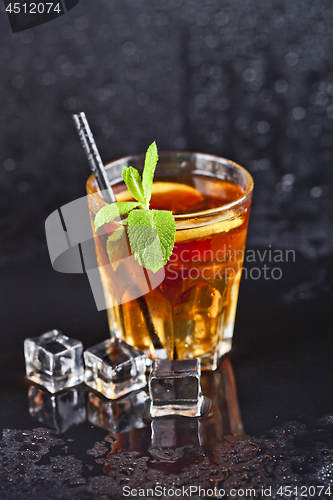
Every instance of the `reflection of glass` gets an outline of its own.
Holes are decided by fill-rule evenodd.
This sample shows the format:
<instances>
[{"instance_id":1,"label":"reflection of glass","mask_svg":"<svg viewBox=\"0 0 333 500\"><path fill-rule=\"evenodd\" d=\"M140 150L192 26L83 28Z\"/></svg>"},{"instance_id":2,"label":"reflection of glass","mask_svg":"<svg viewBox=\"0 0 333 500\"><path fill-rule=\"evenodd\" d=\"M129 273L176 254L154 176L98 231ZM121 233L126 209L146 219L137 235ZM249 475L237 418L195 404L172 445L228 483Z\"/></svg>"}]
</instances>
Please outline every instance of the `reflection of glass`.
<instances>
[{"instance_id":1,"label":"reflection of glass","mask_svg":"<svg viewBox=\"0 0 333 500\"><path fill-rule=\"evenodd\" d=\"M221 443L225 435L238 434L244 433L238 402L235 381L232 367L230 360L225 358L217 371L203 373L201 380L202 391L206 401L210 400L210 407L206 408L205 416L201 418L167 417L153 419L151 426L151 444L148 450L152 456L166 462L173 462L191 455L202 455L202 449L208 454L212 453L216 444Z\"/></svg>"},{"instance_id":2,"label":"reflection of glass","mask_svg":"<svg viewBox=\"0 0 333 500\"><path fill-rule=\"evenodd\" d=\"M165 277L158 287L151 286L149 273L145 273L138 288L149 282L147 290L132 300L128 293L125 279L121 280L108 260L107 245L108 232L105 227L95 235L97 258L106 300L111 335L120 335L129 343L154 358L166 353L171 360L176 352L179 359L200 357L202 369L215 369L220 357L231 348L233 330L253 185L252 177L242 168L230 161L210 155L172 152L162 152L156 171L150 208L173 210L176 218L176 243L170 260L164 268ZM121 159L108 165L107 172L119 202L131 199L123 183L119 180L123 165L131 165L142 172L144 158L140 155ZM87 184L91 217L105 204L97 192L94 177L90 177ZM117 265L123 266L121 257ZM156 332L160 342L156 344L156 336Z\"/></svg>"},{"instance_id":3,"label":"reflection of glass","mask_svg":"<svg viewBox=\"0 0 333 500\"><path fill-rule=\"evenodd\" d=\"M149 399L147 395L143 390L139 392L134 392L117 400L112 401L103 399L93 393L88 393L88 403L87 410L89 423L118 434L128 432L133 429L137 429L145 426L142 420L149 412L148 407Z\"/></svg>"},{"instance_id":4,"label":"reflection of glass","mask_svg":"<svg viewBox=\"0 0 333 500\"><path fill-rule=\"evenodd\" d=\"M69 429L72 425L78 425L86 421L85 394L84 389L78 388L71 388L57 394L51 394L47 391L33 385L30 385L28 392L28 405L30 415L43 424L53 429L58 433L62 433Z\"/></svg>"},{"instance_id":5,"label":"reflection of glass","mask_svg":"<svg viewBox=\"0 0 333 500\"><path fill-rule=\"evenodd\" d=\"M212 405L208 416L201 420L201 427L202 445L206 448L213 449L217 442L222 440L223 436L229 434L243 434L244 432L238 401L234 375L231 363L229 359L225 358L218 370L212 373L206 372L202 375L201 382L203 394L211 400Z\"/></svg>"},{"instance_id":6,"label":"reflection of glass","mask_svg":"<svg viewBox=\"0 0 333 500\"><path fill-rule=\"evenodd\" d=\"M128 465L129 469L128 475L132 475L133 467L132 461L128 460L129 452L135 451L150 468L168 473L173 473L188 480L188 467L199 464L223 455L223 449L230 450L231 442L240 442L244 433L237 397L235 381L231 364L228 359L224 359L216 372L205 372L202 376L202 389L206 401L210 400L210 405L206 409L205 416L201 418L172 416L154 418L151 422L145 421L146 427L133 428L131 420L135 421L135 411L129 411L123 419L122 424L123 433L114 435L111 452L104 458L100 458L100 463L105 463L104 473L113 477L120 462ZM93 400L94 408L88 410L90 422L109 430L114 434L113 419L100 407L100 403ZM95 415L94 420L90 417L92 410ZM223 476L219 473L214 480ZM96 395L91 394L92 400ZM150 458L147 462L145 457Z\"/></svg>"}]
</instances>

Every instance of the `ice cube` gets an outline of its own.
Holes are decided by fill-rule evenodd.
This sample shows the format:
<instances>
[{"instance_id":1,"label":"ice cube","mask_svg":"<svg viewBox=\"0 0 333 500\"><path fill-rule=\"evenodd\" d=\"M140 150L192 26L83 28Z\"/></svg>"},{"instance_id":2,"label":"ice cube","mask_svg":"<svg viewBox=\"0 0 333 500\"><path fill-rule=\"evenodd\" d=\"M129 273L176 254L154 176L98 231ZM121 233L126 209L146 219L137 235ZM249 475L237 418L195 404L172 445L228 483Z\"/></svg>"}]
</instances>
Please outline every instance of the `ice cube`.
<instances>
[{"instance_id":1,"label":"ice cube","mask_svg":"<svg viewBox=\"0 0 333 500\"><path fill-rule=\"evenodd\" d=\"M200 362L197 358L190 360L154 360L149 379L149 389L151 400L151 415L154 417L174 414L192 417L200 416L203 402L203 398L201 394L200 379Z\"/></svg>"},{"instance_id":2,"label":"ice cube","mask_svg":"<svg viewBox=\"0 0 333 500\"><path fill-rule=\"evenodd\" d=\"M174 307L174 322L175 328L174 335L177 340L176 344L178 355L186 360L191 353L196 352L196 356L202 356L211 351L216 349L218 342L219 330L219 323L221 319L222 297L220 291L207 283L197 283L180 295L177 300Z\"/></svg>"},{"instance_id":3,"label":"ice cube","mask_svg":"<svg viewBox=\"0 0 333 500\"><path fill-rule=\"evenodd\" d=\"M110 399L116 399L132 391L140 389L146 386L146 379L145 375L146 367L146 358L145 354L117 338L106 340L85 351L84 355L85 365L85 383L92 388Z\"/></svg>"},{"instance_id":4,"label":"ice cube","mask_svg":"<svg viewBox=\"0 0 333 500\"><path fill-rule=\"evenodd\" d=\"M28 405L30 415L46 426L50 427L58 433L62 433L69 429L72 425L78 425L82 423L86 420L85 398L85 391L81 388L74 388L68 389L58 394L52 394L41 388L31 385L28 392Z\"/></svg>"},{"instance_id":5,"label":"ice cube","mask_svg":"<svg viewBox=\"0 0 333 500\"><path fill-rule=\"evenodd\" d=\"M81 342L75 339L69 338L57 330L52 330L38 337L31 338L27 338L24 343L24 347L27 377L31 380L43 386L52 393L60 391L66 388L74 386L82 382L84 378L83 355L83 346Z\"/></svg>"},{"instance_id":6,"label":"ice cube","mask_svg":"<svg viewBox=\"0 0 333 500\"><path fill-rule=\"evenodd\" d=\"M89 422L96 426L118 434L124 433L136 428L141 428L145 426L142 420L145 416L149 416L149 398L144 390L140 390L129 394L119 399L113 401L105 400L93 393L89 393L87 409Z\"/></svg>"},{"instance_id":7,"label":"ice cube","mask_svg":"<svg viewBox=\"0 0 333 500\"><path fill-rule=\"evenodd\" d=\"M153 456L161 460L173 462L189 454L195 454L198 450L200 446L200 423L198 419L190 419L176 416L178 417L171 417L154 419L151 424L151 446L148 451Z\"/></svg>"}]
</instances>

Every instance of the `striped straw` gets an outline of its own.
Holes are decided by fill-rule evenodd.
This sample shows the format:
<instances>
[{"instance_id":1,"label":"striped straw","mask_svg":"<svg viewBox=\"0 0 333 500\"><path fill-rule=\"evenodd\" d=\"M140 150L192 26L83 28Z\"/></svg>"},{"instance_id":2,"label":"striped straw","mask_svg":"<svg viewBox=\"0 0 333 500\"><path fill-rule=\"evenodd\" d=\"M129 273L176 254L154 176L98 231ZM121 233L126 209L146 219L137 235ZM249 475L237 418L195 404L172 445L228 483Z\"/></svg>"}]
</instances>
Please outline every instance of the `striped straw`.
<instances>
[{"instance_id":1,"label":"striped straw","mask_svg":"<svg viewBox=\"0 0 333 500\"><path fill-rule=\"evenodd\" d=\"M109 181L102 161L93 136L88 123L85 113L81 112L80 114L74 114L73 119L79 136L90 166L91 170L95 176L98 187L106 203L112 203L117 201Z\"/></svg>"}]
</instances>

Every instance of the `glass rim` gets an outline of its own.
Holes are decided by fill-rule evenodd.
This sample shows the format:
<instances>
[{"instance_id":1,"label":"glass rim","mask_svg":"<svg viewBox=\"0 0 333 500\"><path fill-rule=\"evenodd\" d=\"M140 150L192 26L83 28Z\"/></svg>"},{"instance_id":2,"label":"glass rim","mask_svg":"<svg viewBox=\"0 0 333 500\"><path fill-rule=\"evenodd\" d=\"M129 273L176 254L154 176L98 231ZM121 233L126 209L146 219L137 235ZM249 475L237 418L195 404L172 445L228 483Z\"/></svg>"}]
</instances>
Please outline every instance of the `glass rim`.
<instances>
[{"instance_id":1,"label":"glass rim","mask_svg":"<svg viewBox=\"0 0 333 500\"><path fill-rule=\"evenodd\" d=\"M194 152L178 150L162 150L158 152L159 156L164 155L180 154L183 155L200 157L204 159L213 159L226 162L237 170L239 170L244 174L248 181L248 187L245 191L242 196L229 203L210 209L193 213L185 214L175 214L174 216L175 220L182 221L192 219L204 218L204 217L217 215L235 208L238 206L243 204L249 197L253 191L254 183L252 176L246 169L235 162L226 158L207 153ZM132 159L137 159L141 157L144 159L146 153L138 153L121 157L105 164L104 167L107 170L111 168L116 163L123 161L129 161ZM212 177L218 178L217 174L213 174ZM87 184L93 175L92 173L87 182Z\"/></svg>"}]
</instances>

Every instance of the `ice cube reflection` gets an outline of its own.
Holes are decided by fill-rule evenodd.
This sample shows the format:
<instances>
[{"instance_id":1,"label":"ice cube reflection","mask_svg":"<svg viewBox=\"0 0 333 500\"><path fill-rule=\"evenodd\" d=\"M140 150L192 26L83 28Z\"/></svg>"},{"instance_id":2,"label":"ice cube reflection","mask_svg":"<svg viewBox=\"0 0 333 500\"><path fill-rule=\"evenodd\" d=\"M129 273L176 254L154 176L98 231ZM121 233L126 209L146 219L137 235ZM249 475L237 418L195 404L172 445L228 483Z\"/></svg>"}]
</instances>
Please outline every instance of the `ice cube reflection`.
<instances>
[{"instance_id":1,"label":"ice cube reflection","mask_svg":"<svg viewBox=\"0 0 333 500\"><path fill-rule=\"evenodd\" d=\"M188 417L172 415L154 418L150 423L145 419L146 426L116 435L112 447L112 451L103 458L99 456L99 463L105 463L104 473L113 477L115 476L117 467L122 463L122 478L124 474L133 475L133 461L136 460L139 468L139 459L150 468L161 471L166 474L173 473L179 475L181 470L185 471L187 467L212 459L217 448L223 450L226 442L225 438L234 439L230 435L240 435L244 433L237 397L236 388L232 366L230 362L226 357L216 372L204 372L201 378L202 390L205 400L211 404L206 410L203 417ZM127 418L131 418L130 412Z\"/></svg>"},{"instance_id":2,"label":"ice cube reflection","mask_svg":"<svg viewBox=\"0 0 333 500\"><path fill-rule=\"evenodd\" d=\"M34 385L30 385L28 392L28 406L30 415L41 423L54 430L58 433L63 433L74 425L78 425L86 421L85 389L81 388L71 388L57 394L51 394L47 391Z\"/></svg>"},{"instance_id":3,"label":"ice cube reflection","mask_svg":"<svg viewBox=\"0 0 333 500\"><path fill-rule=\"evenodd\" d=\"M111 401L100 397L96 394L92 392L88 394L88 402L87 406L88 420L92 424L117 434L127 433L133 429L138 429L146 426L142 420L149 415L149 399L145 391L133 392L117 400Z\"/></svg>"},{"instance_id":4,"label":"ice cube reflection","mask_svg":"<svg viewBox=\"0 0 333 500\"><path fill-rule=\"evenodd\" d=\"M166 462L174 462L189 455L197 454L201 454L200 445L200 422L198 419L183 417L166 417L153 420L151 424L151 445L148 451L153 457Z\"/></svg>"}]
</instances>

